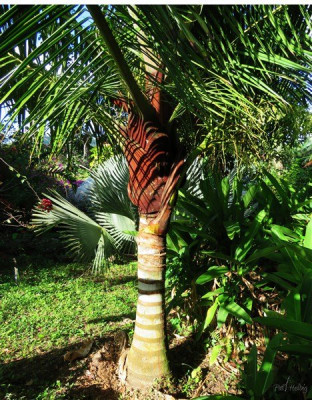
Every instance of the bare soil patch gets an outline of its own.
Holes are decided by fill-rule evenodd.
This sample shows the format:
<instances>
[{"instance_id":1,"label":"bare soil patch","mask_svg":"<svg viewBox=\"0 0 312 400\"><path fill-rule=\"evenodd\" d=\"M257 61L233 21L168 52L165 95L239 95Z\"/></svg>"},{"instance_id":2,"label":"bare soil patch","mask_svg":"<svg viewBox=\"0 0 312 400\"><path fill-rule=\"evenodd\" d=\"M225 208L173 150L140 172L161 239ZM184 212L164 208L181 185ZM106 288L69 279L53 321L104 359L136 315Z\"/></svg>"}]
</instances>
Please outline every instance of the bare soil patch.
<instances>
[{"instance_id":1,"label":"bare soil patch","mask_svg":"<svg viewBox=\"0 0 312 400\"><path fill-rule=\"evenodd\" d=\"M239 381L239 372L231 367L230 362L226 367L217 363L210 367L208 356L201 345L195 342L190 338L174 338L170 346L170 355L173 373L175 380L166 383L162 389L156 386L148 391L131 390L120 382L117 371L120 352L120 345L114 333L104 337L95 339L91 351L87 357L71 362L64 361L64 355L69 351L73 351L83 345L80 343L37 355L29 359L22 359L2 364L0 368L0 382L11 386L11 393L16 395L16 399L29 399L36 398L36 394L41 393L43 386L56 381L60 381L58 393L59 398L73 399L112 400L160 400L187 399L208 394L238 394L237 385ZM199 367L201 371L201 378L196 382L190 382L190 371Z\"/></svg>"}]
</instances>

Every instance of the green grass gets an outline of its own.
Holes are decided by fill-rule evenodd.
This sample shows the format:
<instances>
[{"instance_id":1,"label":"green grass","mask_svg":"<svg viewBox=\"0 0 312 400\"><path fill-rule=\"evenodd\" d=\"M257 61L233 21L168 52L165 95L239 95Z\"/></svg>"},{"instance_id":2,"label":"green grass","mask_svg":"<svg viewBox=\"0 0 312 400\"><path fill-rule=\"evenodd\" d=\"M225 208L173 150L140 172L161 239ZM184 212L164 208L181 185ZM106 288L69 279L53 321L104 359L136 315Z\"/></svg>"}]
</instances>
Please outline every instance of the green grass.
<instances>
[{"instance_id":1,"label":"green grass","mask_svg":"<svg viewBox=\"0 0 312 400\"><path fill-rule=\"evenodd\" d=\"M14 281L13 273L9 271L0 277L0 361L7 361L32 356L38 351L42 352L71 343L79 342L83 338L90 337L100 337L109 331L115 330L123 319L134 315L137 293L135 287L135 265L113 266L106 276L95 276L85 271L84 266L77 264L54 264L50 262L43 267L30 265L19 271L20 275L19 286Z\"/></svg>"},{"instance_id":2,"label":"green grass","mask_svg":"<svg viewBox=\"0 0 312 400\"><path fill-rule=\"evenodd\" d=\"M42 399L46 400L59 399L81 399L91 397L76 387L76 381L86 366L85 360L78 361L72 367L63 361L64 354L80 345L83 340L92 337L98 346L103 337L113 331L123 329L131 332L133 325L129 318L134 319L137 294L135 279L136 268L135 264L123 265L115 265L104 275L94 275L81 264L73 263L67 264L54 262L39 257L32 263L26 262L21 257L17 264L19 268L19 280L17 285L14 280L13 267L5 269L0 276L0 398L13 400Z\"/></svg>"}]
</instances>

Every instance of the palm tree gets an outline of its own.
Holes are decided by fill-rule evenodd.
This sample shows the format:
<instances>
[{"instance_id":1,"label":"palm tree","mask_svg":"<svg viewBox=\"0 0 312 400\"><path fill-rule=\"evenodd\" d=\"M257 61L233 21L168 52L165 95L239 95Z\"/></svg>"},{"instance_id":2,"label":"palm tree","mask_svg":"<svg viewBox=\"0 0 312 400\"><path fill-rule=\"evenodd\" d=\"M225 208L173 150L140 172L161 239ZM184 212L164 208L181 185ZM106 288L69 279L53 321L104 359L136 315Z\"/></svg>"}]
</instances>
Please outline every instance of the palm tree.
<instances>
[{"instance_id":1,"label":"palm tree","mask_svg":"<svg viewBox=\"0 0 312 400\"><path fill-rule=\"evenodd\" d=\"M35 14L35 6L29 8L22 18L12 22L12 16L19 6L10 7L0 18L0 25L8 24L3 31L0 48L0 59L11 64L11 69L1 80L1 97L6 99L8 89L29 86L10 110L11 122L27 106L29 98L37 96L38 101L23 124L27 128L27 137L34 137L39 144L50 124L58 127L54 150L61 148L82 120L94 120L101 124L113 137L117 138L128 162L129 174L128 194L130 199L138 208L140 216L138 242L138 270L139 294L134 337L127 361L129 383L134 386L148 386L156 379L169 374L165 328L164 295L164 279L166 260L166 235L178 188L182 184L186 168L197 155L209 149L218 138L222 126L230 126L229 137L234 140L253 142L254 150L265 138L262 123L266 112L275 115L285 113L291 102L305 104L311 95L311 11L309 6L241 6L91 6L87 6L94 23L79 29L80 41L75 41L78 22L85 16L83 8L72 7L56 36L54 32L35 49L33 55L48 53L48 59L43 66L35 65L32 57L17 61L10 58L10 50L28 35L51 23L53 12L65 13L63 6L40 7L44 12ZM72 54L72 63L58 75L60 59L56 61L58 54L66 58ZM61 50L53 48L58 36L69 39Z\"/></svg>"}]
</instances>

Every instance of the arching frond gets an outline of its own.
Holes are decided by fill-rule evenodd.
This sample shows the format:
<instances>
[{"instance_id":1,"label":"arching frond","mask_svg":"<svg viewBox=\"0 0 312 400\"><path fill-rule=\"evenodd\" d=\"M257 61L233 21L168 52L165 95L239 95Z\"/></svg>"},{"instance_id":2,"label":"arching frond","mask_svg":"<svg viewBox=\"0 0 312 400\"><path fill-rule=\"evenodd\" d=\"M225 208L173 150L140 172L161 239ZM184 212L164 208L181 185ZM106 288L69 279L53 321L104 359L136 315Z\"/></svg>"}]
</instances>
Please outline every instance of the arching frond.
<instances>
[{"instance_id":1,"label":"arching frond","mask_svg":"<svg viewBox=\"0 0 312 400\"><path fill-rule=\"evenodd\" d=\"M103 6L102 10L130 69L143 93L149 96L153 85L160 88L168 111L173 110L178 105L189 112L203 128L201 135L189 134L194 145L198 145L209 128L212 118L215 126L222 125L229 115L233 124L239 124L242 119L248 119L258 133L262 133L263 103L266 110L274 104L283 107L293 103L303 103L311 97L311 7L304 5L297 6L281 5L237 5L129 6L119 5L115 6ZM39 143L50 126L58 126L59 131L54 150L60 149L86 118L98 121L118 136L118 129L114 129L112 122L116 117L113 103L108 102L113 98L122 97L126 102L131 103L125 84L117 73L117 69L95 25L83 6L9 6L1 17L0 24L1 37L0 58L1 85L0 97L10 110L4 121L7 130L23 114L22 125L29 135L35 135ZM234 135L245 135L244 130L251 131L244 123ZM176 120L183 121L182 114L175 112ZM165 79L159 80L155 69L162 73ZM253 136L248 134L246 139L253 140ZM15 50L21 48L20 54Z\"/></svg>"}]
</instances>

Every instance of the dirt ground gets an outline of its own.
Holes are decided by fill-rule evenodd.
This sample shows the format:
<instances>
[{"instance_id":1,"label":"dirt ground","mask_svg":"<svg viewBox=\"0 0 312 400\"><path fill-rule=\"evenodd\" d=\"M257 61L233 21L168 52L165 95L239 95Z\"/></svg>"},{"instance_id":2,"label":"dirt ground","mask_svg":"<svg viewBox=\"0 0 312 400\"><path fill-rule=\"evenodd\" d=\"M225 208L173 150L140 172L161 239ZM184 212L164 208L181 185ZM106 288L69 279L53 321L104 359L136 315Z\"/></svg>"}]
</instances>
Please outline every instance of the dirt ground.
<instances>
[{"instance_id":1,"label":"dirt ground","mask_svg":"<svg viewBox=\"0 0 312 400\"><path fill-rule=\"evenodd\" d=\"M218 361L209 367L209 355L203 350L203 346L189 338L176 337L171 344L169 356L171 360L173 375L175 379L173 383L162 389L154 388L144 392L130 389L120 382L117 371L118 362L120 351L120 345L116 339L116 334L112 334L100 339L95 339L90 352L85 358L75 360L71 362L64 360L64 355L69 352L77 350L82 343L40 354L30 359L20 359L0 366L0 382L10 386L10 392L18 397L9 397L15 399L32 399L42 392L42 388L52 382L59 381L59 387L55 398L75 399L110 400L145 400L162 399L166 400L194 398L198 396L212 394L239 394L237 387L240 375L234 363L228 362L222 366ZM198 376L190 377L190 372L196 368L199 372Z\"/></svg>"}]
</instances>

